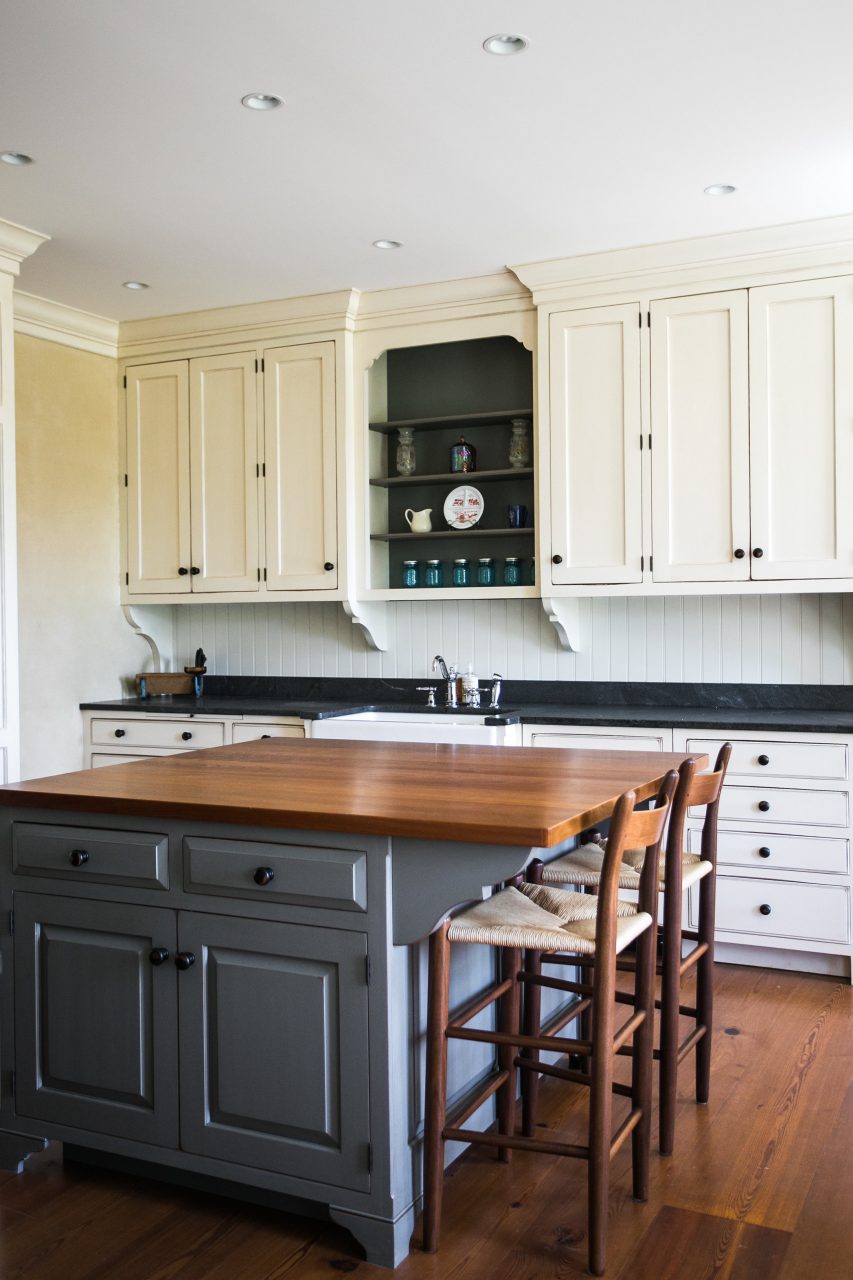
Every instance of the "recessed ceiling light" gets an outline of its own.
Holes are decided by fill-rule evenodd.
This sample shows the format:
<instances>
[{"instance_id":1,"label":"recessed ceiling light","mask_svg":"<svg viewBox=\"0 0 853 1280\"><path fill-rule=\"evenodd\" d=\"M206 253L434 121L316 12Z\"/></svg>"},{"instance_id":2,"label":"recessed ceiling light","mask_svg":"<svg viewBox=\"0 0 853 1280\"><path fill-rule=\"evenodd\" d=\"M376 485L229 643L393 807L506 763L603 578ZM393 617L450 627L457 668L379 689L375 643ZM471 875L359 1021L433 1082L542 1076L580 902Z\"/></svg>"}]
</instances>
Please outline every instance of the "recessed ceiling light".
<instances>
[{"instance_id":1,"label":"recessed ceiling light","mask_svg":"<svg viewBox=\"0 0 853 1280\"><path fill-rule=\"evenodd\" d=\"M132 280L130 281L123 282L123 286L127 289L136 291L148 289L150 287L147 283L139 281Z\"/></svg>"},{"instance_id":2,"label":"recessed ceiling light","mask_svg":"<svg viewBox=\"0 0 853 1280\"><path fill-rule=\"evenodd\" d=\"M379 239L372 242L374 248L385 250L391 250L403 247L401 242L395 240L385 239Z\"/></svg>"},{"instance_id":3,"label":"recessed ceiling light","mask_svg":"<svg viewBox=\"0 0 853 1280\"><path fill-rule=\"evenodd\" d=\"M483 43L483 48L486 52L499 56L507 56L522 52L528 48L529 42L525 37L514 33L499 33L490 36Z\"/></svg>"},{"instance_id":4,"label":"recessed ceiling light","mask_svg":"<svg viewBox=\"0 0 853 1280\"><path fill-rule=\"evenodd\" d=\"M4 151L0 153L0 161L6 164L14 166L25 166L33 163L32 157L23 153L11 151Z\"/></svg>"},{"instance_id":5,"label":"recessed ceiling light","mask_svg":"<svg viewBox=\"0 0 853 1280\"><path fill-rule=\"evenodd\" d=\"M273 110L283 105L283 100L275 95L260 93L250 93L242 98L242 105L247 108L258 111L268 111Z\"/></svg>"},{"instance_id":6,"label":"recessed ceiling light","mask_svg":"<svg viewBox=\"0 0 853 1280\"><path fill-rule=\"evenodd\" d=\"M704 193L709 196L726 196L735 193L736 187L729 184L712 184L704 189Z\"/></svg>"}]
</instances>

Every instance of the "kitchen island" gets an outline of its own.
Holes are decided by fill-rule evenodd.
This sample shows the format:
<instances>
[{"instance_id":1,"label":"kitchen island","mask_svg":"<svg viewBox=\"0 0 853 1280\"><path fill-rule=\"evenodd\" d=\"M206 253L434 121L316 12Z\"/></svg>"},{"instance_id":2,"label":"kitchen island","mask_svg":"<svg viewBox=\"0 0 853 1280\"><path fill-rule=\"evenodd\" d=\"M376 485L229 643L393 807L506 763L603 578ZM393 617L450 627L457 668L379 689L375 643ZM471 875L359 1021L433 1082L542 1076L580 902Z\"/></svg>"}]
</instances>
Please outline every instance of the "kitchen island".
<instances>
[{"instance_id":1,"label":"kitchen island","mask_svg":"<svg viewBox=\"0 0 853 1280\"><path fill-rule=\"evenodd\" d=\"M686 758L680 754L284 740L261 741L21 783L0 788L2 955L0 1165L12 1169L48 1138L63 1140L67 1153L301 1211L324 1211L355 1234L372 1262L396 1266L408 1252L419 1193L424 981L421 942L450 909L521 870L533 856L555 857L586 826L606 819L620 793L633 787L640 800L652 798L665 772ZM461 1091L489 1065L482 1045L457 1060L451 1090ZM489 952L473 947L458 999L488 982Z\"/></svg>"}]
</instances>

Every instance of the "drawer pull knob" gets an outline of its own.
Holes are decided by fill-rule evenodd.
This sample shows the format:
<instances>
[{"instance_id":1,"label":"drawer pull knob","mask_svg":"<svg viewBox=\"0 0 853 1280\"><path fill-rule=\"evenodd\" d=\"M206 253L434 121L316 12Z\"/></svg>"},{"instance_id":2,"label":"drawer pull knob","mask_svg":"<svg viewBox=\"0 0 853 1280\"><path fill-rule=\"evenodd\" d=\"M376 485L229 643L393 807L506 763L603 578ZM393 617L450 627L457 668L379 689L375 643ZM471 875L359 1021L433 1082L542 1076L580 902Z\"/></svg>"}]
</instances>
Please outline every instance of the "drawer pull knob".
<instances>
[{"instance_id":1,"label":"drawer pull knob","mask_svg":"<svg viewBox=\"0 0 853 1280\"><path fill-rule=\"evenodd\" d=\"M195 956L193 952L190 951L186 952L177 952L174 962L177 969L181 971L187 971L195 962Z\"/></svg>"},{"instance_id":2,"label":"drawer pull knob","mask_svg":"<svg viewBox=\"0 0 853 1280\"><path fill-rule=\"evenodd\" d=\"M149 960L152 965L157 967L163 964L168 959L170 954L167 948L159 947L154 947L149 953Z\"/></svg>"},{"instance_id":3,"label":"drawer pull knob","mask_svg":"<svg viewBox=\"0 0 853 1280\"><path fill-rule=\"evenodd\" d=\"M758 756L758 764L761 766L766 766L770 764L770 758L766 754L762 754Z\"/></svg>"},{"instance_id":4,"label":"drawer pull knob","mask_svg":"<svg viewBox=\"0 0 853 1280\"><path fill-rule=\"evenodd\" d=\"M752 553L755 558L762 558L764 554L763 548L758 547L754 548Z\"/></svg>"},{"instance_id":5,"label":"drawer pull knob","mask_svg":"<svg viewBox=\"0 0 853 1280\"><path fill-rule=\"evenodd\" d=\"M191 731L184 731L181 735L182 741L189 741L192 739L193 735Z\"/></svg>"},{"instance_id":6,"label":"drawer pull knob","mask_svg":"<svg viewBox=\"0 0 853 1280\"><path fill-rule=\"evenodd\" d=\"M769 801L765 800L758 801L758 809L763 812L766 812L770 810L770 805Z\"/></svg>"},{"instance_id":7,"label":"drawer pull knob","mask_svg":"<svg viewBox=\"0 0 853 1280\"><path fill-rule=\"evenodd\" d=\"M333 562L328 561L324 563L324 570L327 572L331 572L335 567Z\"/></svg>"},{"instance_id":8,"label":"drawer pull knob","mask_svg":"<svg viewBox=\"0 0 853 1280\"><path fill-rule=\"evenodd\" d=\"M178 570L179 576L186 576L189 572L188 568L181 566Z\"/></svg>"},{"instance_id":9,"label":"drawer pull knob","mask_svg":"<svg viewBox=\"0 0 853 1280\"><path fill-rule=\"evenodd\" d=\"M195 566L191 566L190 573L193 576L200 574L201 571L199 567Z\"/></svg>"},{"instance_id":10,"label":"drawer pull knob","mask_svg":"<svg viewBox=\"0 0 853 1280\"><path fill-rule=\"evenodd\" d=\"M743 548L738 548L734 550L734 557L737 559L743 559L745 555L745 552Z\"/></svg>"},{"instance_id":11,"label":"drawer pull knob","mask_svg":"<svg viewBox=\"0 0 853 1280\"><path fill-rule=\"evenodd\" d=\"M117 728L114 732L114 736L120 739L126 736L126 730L122 728Z\"/></svg>"},{"instance_id":12,"label":"drawer pull knob","mask_svg":"<svg viewBox=\"0 0 853 1280\"><path fill-rule=\"evenodd\" d=\"M72 866L76 867L80 867L89 861L90 856L88 851L84 849L73 849L69 855L69 860Z\"/></svg>"},{"instance_id":13,"label":"drawer pull knob","mask_svg":"<svg viewBox=\"0 0 853 1280\"><path fill-rule=\"evenodd\" d=\"M765 858L769 858L771 855L771 851L769 847L761 847L758 851L760 857Z\"/></svg>"},{"instance_id":14,"label":"drawer pull knob","mask_svg":"<svg viewBox=\"0 0 853 1280\"><path fill-rule=\"evenodd\" d=\"M255 871L253 877L254 882L260 886L265 886L272 882L275 876L274 868L266 867L258 867Z\"/></svg>"},{"instance_id":15,"label":"drawer pull knob","mask_svg":"<svg viewBox=\"0 0 853 1280\"><path fill-rule=\"evenodd\" d=\"M770 916L772 909L770 905L765 903L760 905L759 910L760 913L765 916Z\"/></svg>"},{"instance_id":16,"label":"drawer pull knob","mask_svg":"<svg viewBox=\"0 0 853 1280\"><path fill-rule=\"evenodd\" d=\"M272 735L268 733L261 735L261 739L270 739Z\"/></svg>"},{"instance_id":17,"label":"drawer pull knob","mask_svg":"<svg viewBox=\"0 0 853 1280\"><path fill-rule=\"evenodd\" d=\"M552 563L558 565L563 562L563 557L559 554L553 554L552 557Z\"/></svg>"}]
</instances>

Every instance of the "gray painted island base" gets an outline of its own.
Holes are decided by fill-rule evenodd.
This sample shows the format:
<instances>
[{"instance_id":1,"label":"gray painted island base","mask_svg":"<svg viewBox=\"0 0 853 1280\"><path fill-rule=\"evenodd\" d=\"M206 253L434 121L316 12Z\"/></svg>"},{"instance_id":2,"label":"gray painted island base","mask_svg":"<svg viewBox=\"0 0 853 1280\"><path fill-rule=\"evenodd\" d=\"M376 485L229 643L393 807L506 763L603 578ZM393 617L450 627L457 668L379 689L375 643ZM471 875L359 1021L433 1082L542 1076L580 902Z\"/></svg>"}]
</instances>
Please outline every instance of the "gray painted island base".
<instances>
[{"instance_id":1,"label":"gray painted island base","mask_svg":"<svg viewBox=\"0 0 853 1280\"><path fill-rule=\"evenodd\" d=\"M424 939L448 910L521 870L540 849L258 828L50 810L5 808L0 815L2 932L0 1166L15 1170L48 1139L64 1141L75 1158L99 1159L272 1204L327 1214L354 1234L371 1262L393 1268L407 1256L419 1202L426 986ZM486 948L467 948L454 967L453 1002L462 1002L491 981L491 956ZM491 1068L491 1047L461 1042L451 1061L450 1093L458 1097ZM483 1128L492 1121L489 1103L478 1116ZM450 1144L448 1162L462 1149Z\"/></svg>"}]
</instances>

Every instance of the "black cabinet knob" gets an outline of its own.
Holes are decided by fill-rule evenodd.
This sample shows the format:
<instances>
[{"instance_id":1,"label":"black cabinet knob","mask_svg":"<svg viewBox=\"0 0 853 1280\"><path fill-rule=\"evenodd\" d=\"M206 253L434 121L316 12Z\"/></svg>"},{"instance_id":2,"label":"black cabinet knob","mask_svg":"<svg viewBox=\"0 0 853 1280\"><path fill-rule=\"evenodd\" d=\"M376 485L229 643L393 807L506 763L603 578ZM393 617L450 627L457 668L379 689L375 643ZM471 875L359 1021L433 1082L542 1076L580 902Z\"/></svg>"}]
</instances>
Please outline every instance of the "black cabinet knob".
<instances>
[{"instance_id":1,"label":"black cabinet knob","mask_svg":"<svg viewBox=\"0 0 853 1280\"><path fill-rule=\"evenodd\" d=\"M266 733L261 735L261 739L267 739L271 738L271 734Z\"/></svg>"},{"instance_id":2,"label":"black cabinet knob","mask_svg":"<svg viewBox=\"0 0 853 1280\"><path fill-rule=\"evenodd\" d=\"M260 886L264 886L273 881L275 874L273 868L267 867L258 867L255 871L253 877L255 883Z\"/></svg>"},{"instance_id":3,"label":"black cabinet knob","mask_svg":"<svg viewBox=\"0 0 853 1280\"><path fill-rule=\"evenodd\" d=\"M114 736L119 739L123 738L126 734L126 730L122 728L117 728L114 732Z\"/></svg>"},{"instance_id":4,"label":"black cabinet knob","mask_svg":"<svg viewBox=\"0 0 853 1280\"><path fill-rule=\"evenodd\" d=\"M195 956L193 952L190 951L186 952L177 952L174 962L177 969L183 971L188 970L195 962Z\"/></svg>"},{"instance_id":5,"label":"black cabinet knob","mask_svg":"<svg viewBox=\"0 0 853 1280\"><path fill-rule=\"evenodd\" d=\"M196 566L192 566L190 570L191 575L197 575L201 572L200 568Z\"/></svg>"},{"instance_id":6,"label":"black cabinet knob","mask_svg":"<svg viewBox=\"0 0 853 1280\"><path fill-rule=\"evenodd\" d=\"M760 905L759 910L760 913L765 916L770 916L772 909L770 905L765 903Z\"/></svg>"},{"instance_id":7,"label":"black cabinet knob","mask_svg":"<svg viewBox=\"0 0 853 1280\"><path fill-rule=\"evenodd\" d=\"M182 731L181 737L183 741L189 741L192 739L193 735L191 731Z\"/></svg>"},{"instance_id":8,"label":"black cabinet knob","mask_svg":"<svg viewBox=\"0 0 853 1280\"><path fill-rule=\"evenodd\" d=\"M759 766L767 766L770 762L770 758L765 754L760 754L757 759Z\"/></svg>"},{"instance_id":9,"label":"black cabinet knob","mask_svg":"<svg viewBox=\"0 0 853 1280\"><path fill-rule=\"evenodd\" d=\"M766 812L770 810L770 805L769 801L765 800L758 801L758 809L763 812Z\"/></svg>"},{"instance_id":10,"label":"black cabinet knob","mask_svg":"<svg viewBox=\"0 0 853 1280\"><path fill-rule=\"evenodd\" d=\"M154 947L149 953L149 960L152 965L157 967L163 964L168 959L170 954L167 948L159 947Z\"/></svg>"},{"instance_id":11,"label":"black cabinet knob","mask_svg":"<svg viewBox=\"0 0 853 1280\"><path fill-rule=\"evenodd\" d=\"M745 557L745 552L743 548L738 548L734 550L734 557L737 559L741 559Z\"/></svg>"},{"instance_id":12,"label":"black cabinet knob","mask_svg":"<svg viewBox=\"0 0 853 1280\"><path fill-rule=\"evenodd\" d=\"M552 557L552 563L557 565L561 564L563 560L562 556L558 554L554 554Z\"/></svg>"},{"instance_id":13,"label":"black cabinet knob","mask_svg":"<svg viewBox=\"0 0 853 1280\"><path fill-rule=\"evenodd\" d=\"M325 562L324 566L324 570L328 572L334 570L335 567L333 562Z\"/></svg>"},{"instance_id":14,"label":"black cabinet knob","mask_svg":"<svg viewBox=\"0 0 853 1280\"><path fill-rule=\"evenodd\" d=\"M185 566L181 566L178 570L179 576L185 576L190 572Z\"/></svg>"},{"instance_id":15,"label":"black cabinet knob","mask_svg":"<svg viewBox=\"0 0 853 1280\"><path fill-rule=\"evenodd\" d=\"M765 859L771 857L771 852L770 848L765 846L758 849L759 856Z\"/></svg>"},{"instance_id":16,"label":"black cabinet knob","mask_svg":"<svg viewBox=\"0 0 853 1280\"><path fill-rule=\"evenodd\" d=\"M762 548L758 547L754 548L752 553L755 558L762 558L764 553Z\"/></svg>"},{"instance_id":17,"label":"black cabinet knob","mask_svg":"<svg viewBox=\"0 0 853 1280\"><path fill-rule=\"evenodd\" d=\"M88 851L84 849L73 849L69 855L69 860L72 866L76 867L80 867L89 861L90 856Z\"/></svg>"}]
</instances>

